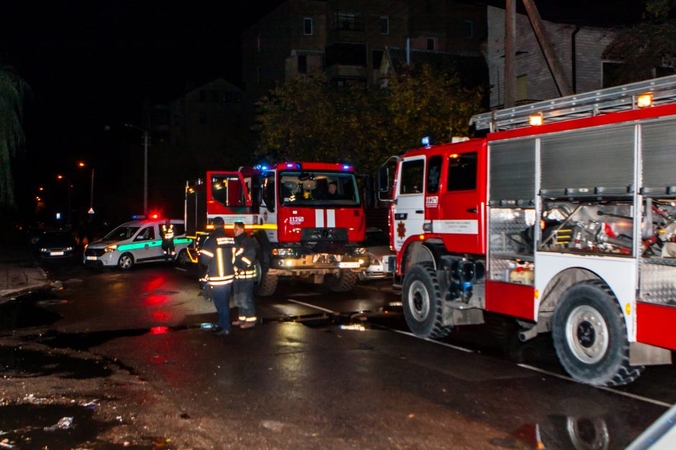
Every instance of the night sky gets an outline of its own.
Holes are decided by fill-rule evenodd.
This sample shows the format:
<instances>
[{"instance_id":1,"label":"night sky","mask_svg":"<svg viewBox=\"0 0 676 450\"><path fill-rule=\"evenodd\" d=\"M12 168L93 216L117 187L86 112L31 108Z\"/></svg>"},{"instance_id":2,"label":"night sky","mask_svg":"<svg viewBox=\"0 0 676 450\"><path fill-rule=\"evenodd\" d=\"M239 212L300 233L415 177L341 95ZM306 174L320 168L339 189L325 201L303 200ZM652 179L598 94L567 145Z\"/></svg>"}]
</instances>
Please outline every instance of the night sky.
<instances>
[{"instance_id":1,"label":"night sky","mask_svg":"<svg viewBox=\"0 0 676 450\"><path fill-rule=\"evenodd\" d=\"M182 93L188 79L197 85L221 76L236 84L240 83L240 37L242 32L284 0L193 0L189 1L123 0L0 0L0 63L13 65L33 89L34 99L28 106L25 127L27 142L27 174L21 174L17 189L28 189L39 180L73 167L77 160L102 161L102 153L109 152L111 142L123 123L141 124L143 98L159 101L176 98ZM567 0L564 4L576 3L583 0ZM110 132L103 131L107 125L112 127ZM611 0L598 0L606 5Z\"/></svg>"},{"instance_id":2,"label":"night sky","mask_svg":"<svg viewBox=\"0 0 676 450\"><path fill-rule=\"evenodd\" d=\"M240 83L240 37L242 32L283 0L219 0L166 1L148 0L0 0L0 63L13 65L32 88L34 98L28 105L25 121L28 169L17 182L18 190L31 189L30 178L38 180L72 168L77 160L106 161L99 153L110 147L111 135L125 122L140 124L143 99L162 100L177 98L183 91L187 80L199 84L221 76L236 84ZM111 126L111 132L104 131L105 125Z\"/></svg>"}]
</instances>

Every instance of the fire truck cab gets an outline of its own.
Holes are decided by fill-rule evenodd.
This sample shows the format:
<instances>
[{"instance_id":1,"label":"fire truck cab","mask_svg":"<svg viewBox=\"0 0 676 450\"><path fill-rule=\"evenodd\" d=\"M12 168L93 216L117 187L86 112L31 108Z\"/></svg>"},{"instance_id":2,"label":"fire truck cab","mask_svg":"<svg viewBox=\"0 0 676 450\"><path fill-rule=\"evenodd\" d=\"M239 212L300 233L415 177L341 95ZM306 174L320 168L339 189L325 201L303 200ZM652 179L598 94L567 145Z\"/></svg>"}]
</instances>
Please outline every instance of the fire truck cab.
<instances>
[{"instance_id":1,"label":"fire truck cab","mask_svg":"<svg viewBox=\"0 0 676 450\"><path fill-rule=\"evenodd\" d=\"M516 319L522 341L551 330L556 352L565 370L576 380L593 385L622 385L637 379L646 365L671 363L671 351L676 349L676 256L676 75L473 116L472 121L477 130L489 130L485 138L464 139L455 143L425 146L394 157L379 170L379 190L390 193L391 244L396 251L396 274L402 278L402 301L407 324L416 335L438 339L448 334L454 326L484 323L489 312Z\"/></svg>"},{"instance_id":2,"label":"fire truck cab","mask_svg":"<svg viewBox=\"0 0 676 450\"><path fill-rule=\"evenodd\" d=\"M313 162L289 162L269 166L243 167L236 171L208 171L204 184L207 223L219 216L223 218L227 229L232 229L234 222L241 221L258 244L259 278L256 293L261 296L274 294L279 277L300 277L315 283L325 283L331 290L339 292L353 290L359 275L369 264L368 254L363 244L365 233L365 216L354 168L348 165Z\"/></svg>"}]
</instances>

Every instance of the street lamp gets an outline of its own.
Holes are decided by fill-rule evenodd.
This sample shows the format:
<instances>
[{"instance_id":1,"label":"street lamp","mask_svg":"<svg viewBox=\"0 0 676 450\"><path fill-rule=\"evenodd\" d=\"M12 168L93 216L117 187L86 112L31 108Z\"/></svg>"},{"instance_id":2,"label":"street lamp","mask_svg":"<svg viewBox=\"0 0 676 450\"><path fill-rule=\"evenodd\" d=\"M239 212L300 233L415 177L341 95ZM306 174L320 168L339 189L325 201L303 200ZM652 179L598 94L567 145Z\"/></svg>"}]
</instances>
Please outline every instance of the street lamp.
<instances>
[{"instance_id":1,"label":"street lamp","mask_svg":"<svg viewBox=\"0 0 676 450\"><path fill-rule=\"evenodd\" d=\"M147 193L148 195L148 132L140 127L135 126L131 124L124 124L125 127L133 128L142 132L144 140L143 144L144 148L144 200L143 213L146 218L148 214Z\"/></svg>"},{"instance_id":2,"label":"street lamp","mask_svg":"<svg viewBox=\"0 0 676 450\"><path fill-rule=\"evenodd\" d=\"M95 170L93 167L91 170L91 177L90 198L90 207L88 211L88 214L93 215L94 213L93 205L94 185L94 178ZM79 162L78 165L80 167L86 167L86 164L83 162Z\"/></svg>"},{"instance_id":3,"label":"street lamp","mask_svg":"<svg viewBox=\"0 0 676 450\"><path fill-rule=\"evenodd\" d=\"M69 177L59 174L55 177L59 180L64 180L66 184L67 194L67 213L66 217L68 224L71 224L71 190L72 186Z\"/></svg>"}]
</instances>

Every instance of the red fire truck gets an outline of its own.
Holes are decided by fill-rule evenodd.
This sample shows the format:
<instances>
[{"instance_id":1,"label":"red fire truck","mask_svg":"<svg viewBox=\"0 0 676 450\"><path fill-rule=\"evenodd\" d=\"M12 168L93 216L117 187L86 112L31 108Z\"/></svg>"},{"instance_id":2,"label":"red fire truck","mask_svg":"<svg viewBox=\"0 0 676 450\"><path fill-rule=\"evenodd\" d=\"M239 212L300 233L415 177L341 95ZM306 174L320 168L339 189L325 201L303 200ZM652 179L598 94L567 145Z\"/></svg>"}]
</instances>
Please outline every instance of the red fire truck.
<instances>
[{"instance_id":1,"label":"red fire truck","mask_svg":"<svg viewBox=\"0 0 676 450\"><path fill-rule=\"evenodd\" d=\"M354 168L348 165L312 162L288 162L269 166L243 167L236 171L208 171L205 180L186 185L186 224L196 223L194 229L189 225L189 233L207 229L216 216L224 218L226 229L232 229L233 222L242 221L258 245L258 258L261 268L256 293L261 296L272 295L276 289L279 277L300 277L315 283L323 283L336 292L350 291L356 285L359 273L369 266L368 252L362 245L365 235L365 216Z\"/></svg>"},{"instance_id":2,"label":"red fire truck","mask_svg":"<svg viewBox=\"0 0 676 450\"><path fill-rule=\"evenodd\" d=\"M551 330L556 352L565 370L576 380L593 385L622 385L637 379L646 365L670 364L672 350L676 349L676 195L676 75L477 115L471 119L477 130L488 130L486 137L419 148L393 158L379 169L380 196L393 200L390 210L391 244L396 251L396 274L402 278L402 303L407 324L416 335L433 338L445 337L454 326L484 323L494 313L516 319L522 341Z\"/></svg>"}]
</instances>

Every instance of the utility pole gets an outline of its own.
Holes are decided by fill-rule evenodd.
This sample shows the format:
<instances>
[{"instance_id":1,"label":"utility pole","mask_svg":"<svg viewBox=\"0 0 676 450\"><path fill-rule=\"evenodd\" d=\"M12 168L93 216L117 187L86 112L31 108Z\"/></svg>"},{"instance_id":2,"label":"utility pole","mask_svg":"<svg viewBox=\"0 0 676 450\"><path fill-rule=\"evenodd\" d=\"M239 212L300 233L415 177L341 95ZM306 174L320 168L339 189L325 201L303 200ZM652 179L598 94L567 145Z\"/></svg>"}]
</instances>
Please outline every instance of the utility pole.
<instances>
[{"instance_id":1,"label":"utility pole","mask_svg":"<svg viewBox=\"0 0 676 450\"><path fill-rule=\"evenodd\" d=\"M506 0L505 27L505 43L504 47L505 51L504 60L504 108L510 108L515 106L516 96L515 56L516 50L515 46L516 24L516 0Z\"/></svg>"},{"instance_id":2,"label":"utility pole","mask_svg":"<svg viewBox=\"0 0 676 450\"><path fill-rule=\"evenodd\" d=\"M143 214L147 219L148 213L148 148L149 136L146 130L131 124L124 124L124 126L136 129L142 132L143 134L144 160L144 177L143 200Z\"/></svg>"}]
</instances>

